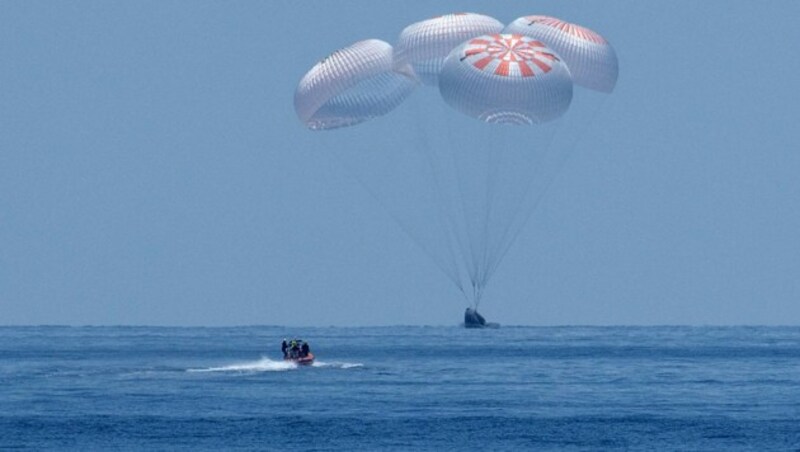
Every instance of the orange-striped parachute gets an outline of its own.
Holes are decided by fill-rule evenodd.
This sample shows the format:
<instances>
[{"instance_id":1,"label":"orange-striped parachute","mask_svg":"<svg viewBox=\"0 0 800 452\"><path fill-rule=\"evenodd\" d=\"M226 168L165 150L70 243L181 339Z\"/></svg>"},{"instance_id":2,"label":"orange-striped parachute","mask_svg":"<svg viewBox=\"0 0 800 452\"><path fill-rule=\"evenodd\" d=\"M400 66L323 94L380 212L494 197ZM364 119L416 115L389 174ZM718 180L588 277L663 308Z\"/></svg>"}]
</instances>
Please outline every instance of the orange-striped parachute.
<instances>
[{"instance_id":1,"label":"orange-striped parachute","mask_svg":"<svg viewBox=\"0 0 800 452\"><path fill-rule=\"evenodd\" d=\"M536 15L521 17L515 20L504 29L504 33L517 33L545 42L562 57L570 69L575 84L597 91L609 93L613 91L618 77L618 61L614 49L606 39L594 31L579 25L569 23L553 17Z\"/></svg>"}]
</instances>

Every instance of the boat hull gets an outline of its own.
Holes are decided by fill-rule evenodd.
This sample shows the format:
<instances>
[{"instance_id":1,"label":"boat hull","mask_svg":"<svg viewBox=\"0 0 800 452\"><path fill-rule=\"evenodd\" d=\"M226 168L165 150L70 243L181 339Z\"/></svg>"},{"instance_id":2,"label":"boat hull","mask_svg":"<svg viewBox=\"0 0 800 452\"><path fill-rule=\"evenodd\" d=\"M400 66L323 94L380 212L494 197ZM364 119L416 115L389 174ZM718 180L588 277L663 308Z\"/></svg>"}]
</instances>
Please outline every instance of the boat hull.
<instances>
[{"instance_id":1,"label":"boat hull","mask_svg":"<svg viewBox=\"0 0 800 452\"><path fill-rule=\"evenodd\" d=\"M285 361L291 362L295 363L299 365L309 365L313 364L315 357L313 353L309 353L306 357L291 359L293 358L285 358Z\"/></svg>"}]
</instances>

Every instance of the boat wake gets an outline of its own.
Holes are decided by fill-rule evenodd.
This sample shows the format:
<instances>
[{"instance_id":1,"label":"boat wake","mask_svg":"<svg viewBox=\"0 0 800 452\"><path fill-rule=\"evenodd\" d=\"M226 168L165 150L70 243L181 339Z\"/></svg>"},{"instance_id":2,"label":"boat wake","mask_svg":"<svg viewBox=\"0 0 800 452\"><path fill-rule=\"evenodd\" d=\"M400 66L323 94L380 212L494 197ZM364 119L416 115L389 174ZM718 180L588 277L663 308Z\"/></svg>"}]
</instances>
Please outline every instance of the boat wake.
<instances>
[{"instance_id":1,"label":"boat wake","mask_svg":"<svg viewBox=\"0 0 800 452\"><path fill-rule=\"evenodd\" d=\"M204 368L194 369L187 369L188 372L237 372L241 373L248 372L267 372L286 371L296 369L298 365L292 362L280 360L272 360L268 358L261 358L260 360L234 364L224 366Z\"/></svg>"},{"instance_id":2,"label":"boat wake","mask_svg":"<svg viewBox=\"0 0 800 452\"><path fill-rule=\"evenodd\" d=\"M259 360L216 367L187 369L187 372L222 372L245 373L268 372L276 372L293 370L299 367L331 368L348 369L361 367L364 365L360 363L327 362L316 361L309 366L298 366L298 364L290 361L278 360L273 360L264 357Z\"/></svg>"},{"instance_id":3,"label":"boat wake","mask_svg":"<svg viewBox=\"0 0 800 452\"><path fill-rule=\"evenodd\" d=\"M336 368L343 369L349 369L363 367L363 363L356 363L334 362L329 362L315 361L312 365L312 367Z\"/></svg>"}]
</instances>

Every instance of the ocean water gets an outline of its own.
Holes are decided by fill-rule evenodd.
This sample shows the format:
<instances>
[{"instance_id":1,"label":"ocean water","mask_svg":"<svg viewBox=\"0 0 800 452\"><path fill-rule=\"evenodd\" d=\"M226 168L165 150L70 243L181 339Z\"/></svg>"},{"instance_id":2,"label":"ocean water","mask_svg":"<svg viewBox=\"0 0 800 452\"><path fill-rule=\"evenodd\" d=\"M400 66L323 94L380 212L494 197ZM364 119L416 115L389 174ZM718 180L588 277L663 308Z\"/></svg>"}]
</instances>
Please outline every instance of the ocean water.
<instances>
[{"instance_id":1,"label":"ocean water","mask_svg":"<svg viewBox=\"0 0 800 452\"><path fill-rule=\"evenodd\" d=\"M235 328L74 327L0 327L0 449L133 450L637 450L800 450L800 327L507 327L491 330L468 330L454 327L297 328L251 326ZM308 340L318 359L314 367L297 367L280 360L280 340L295 335Z\"/></svg>"}]
</instances>

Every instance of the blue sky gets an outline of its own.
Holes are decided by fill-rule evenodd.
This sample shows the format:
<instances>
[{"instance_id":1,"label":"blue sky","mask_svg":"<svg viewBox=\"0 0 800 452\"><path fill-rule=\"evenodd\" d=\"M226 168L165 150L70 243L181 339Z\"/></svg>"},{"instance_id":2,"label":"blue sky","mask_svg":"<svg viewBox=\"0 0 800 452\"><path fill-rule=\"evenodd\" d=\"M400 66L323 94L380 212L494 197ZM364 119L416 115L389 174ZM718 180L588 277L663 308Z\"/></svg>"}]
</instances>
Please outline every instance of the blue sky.
<instances>
[{"instance_id":1,"label":"blue sky","mask_svg":"<svg viewBox=\"0 0 800 452\"><path fill-rule=\"evenodd\" d=\"M489 319L507 324L797 324L800 319L800 190L798 54L800 4L792 1L622 2L393 2L323 1L224 2L184 1L95 2L7 1L0 4L0 324L315 325L457 324L466 305L450 282L331 155L336 149L317 150L294 114L292 100L297 81L320 57L360 39L377 38L392 42L409 23L451 11L475 11L509 22L522 14L549 14L596 29L613 43L621 62L619 83L498 271L480 308ZM377 121L396 121L398 131L410 126L391 114Z\"/></svg>"}]
</instances>

